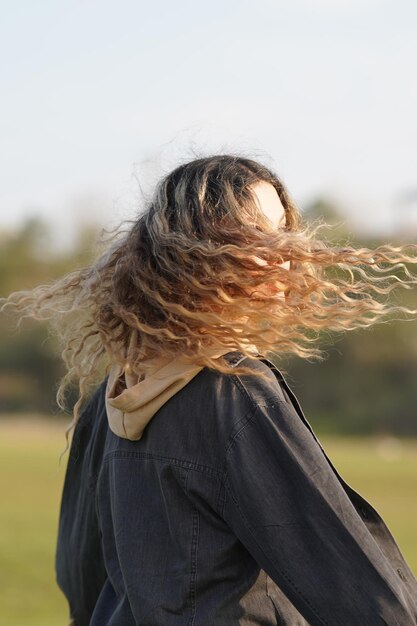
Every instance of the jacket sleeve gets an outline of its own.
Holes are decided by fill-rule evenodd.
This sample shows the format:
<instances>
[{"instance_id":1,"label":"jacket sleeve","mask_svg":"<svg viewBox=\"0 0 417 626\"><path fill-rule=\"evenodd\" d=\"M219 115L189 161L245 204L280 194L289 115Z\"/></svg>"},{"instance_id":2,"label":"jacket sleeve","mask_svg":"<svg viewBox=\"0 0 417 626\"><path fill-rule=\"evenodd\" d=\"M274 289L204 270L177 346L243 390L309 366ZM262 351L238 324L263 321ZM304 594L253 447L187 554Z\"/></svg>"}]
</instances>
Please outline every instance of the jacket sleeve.
<instances>
[{"instance_id":1,"label":"jacket sleeve","mask_svg":"<svg viewBox=\"0 0 417 626\"><path fill-rule=\"evenodd\" d=\"M416 626L417 604L410 597L402 582L365 525L337 478L316 440L289 403L274 399L254 404L253 410L230 442L226 454L222 516L253 557L311 626L357 626L362 623L371 626Z\"/></svg>"}]
</instances>

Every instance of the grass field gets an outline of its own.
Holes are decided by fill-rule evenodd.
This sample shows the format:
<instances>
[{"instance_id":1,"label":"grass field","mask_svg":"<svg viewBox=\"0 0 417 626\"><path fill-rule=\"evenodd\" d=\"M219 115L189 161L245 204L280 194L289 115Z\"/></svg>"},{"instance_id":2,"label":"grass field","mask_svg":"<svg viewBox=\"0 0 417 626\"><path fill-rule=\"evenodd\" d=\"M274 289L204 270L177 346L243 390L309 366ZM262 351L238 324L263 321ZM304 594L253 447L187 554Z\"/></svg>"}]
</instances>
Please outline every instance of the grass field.
<instances>
[{"instance_id":1,"label":"grass field","mask_svg":"<svg viewBox=\"0 0 417 626\"><path fill-rule=\"evenodd\" d=\"M2 419L0 423L0 482L2 497L0 516L0 626L66 626L68 622L67 603L54 581L54 556L60 498L67 457L58 466L58 457L65 445L64 424L44 420ZM319 436L322 445L343 478L375 507L385 520L413 571L417 571L417 440L332 438Z\"/></svg>"}]
</instances>

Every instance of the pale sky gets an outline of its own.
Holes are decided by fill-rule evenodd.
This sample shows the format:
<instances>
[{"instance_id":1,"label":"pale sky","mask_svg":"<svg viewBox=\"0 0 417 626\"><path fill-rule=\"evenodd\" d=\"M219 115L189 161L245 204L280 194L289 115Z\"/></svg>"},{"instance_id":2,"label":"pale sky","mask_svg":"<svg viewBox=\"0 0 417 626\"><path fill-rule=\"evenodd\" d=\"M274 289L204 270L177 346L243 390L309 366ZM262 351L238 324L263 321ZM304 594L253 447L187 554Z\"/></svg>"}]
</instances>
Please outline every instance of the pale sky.
<instances>
[{"instance_id":1,"label":"pale sky","mask_svg":"<svg viewBox=\"0 0 417 626\"><path fill-rule=\"evenodd\" d=\"M99 220L105 226L134 215L139 201L137 178L144 186L176 165L179 159L215 152L241 151L268 164L281 176L301 206L318 195L329 194L342 204L357 224L383 231L404 208L398 198L417 189L417 2L400 0L260 0L162 1L20 0L1 3L0 36L0 128L0 228L17 226L28 215L45 215L65 238L79 221Z\"/></svg>"}]
</instances>

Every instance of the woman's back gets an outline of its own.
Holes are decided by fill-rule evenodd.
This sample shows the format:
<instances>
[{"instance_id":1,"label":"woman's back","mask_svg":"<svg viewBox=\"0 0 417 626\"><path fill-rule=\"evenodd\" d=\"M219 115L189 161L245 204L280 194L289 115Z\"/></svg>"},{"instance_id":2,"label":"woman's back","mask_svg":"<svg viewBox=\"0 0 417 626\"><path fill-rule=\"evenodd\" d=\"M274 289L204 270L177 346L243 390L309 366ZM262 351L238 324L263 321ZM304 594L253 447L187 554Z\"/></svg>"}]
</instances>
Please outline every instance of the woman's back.
<instances>
[{"instance_id":1,"label":"woman's back","mask_svg":"<svg viewBox=\"0 0 417 626\"><path fill-rule=\"evenodd\" d=\"M316 237L322 225L306 222L279 177L265 165L242 156L218 154L183 163L161 179L137 219L113 238L110 246L90 265L70 272L53 283L10 294L0 310L15 310L20 320L27 316L50 321L61 342L66 370L56 396L62 409L70 383L77 382L79 393L67 433L77 424L63 493L57 555L57 578L67 597L77 626L215 626L254 625L415 626L417 622L417 582L380 515L339 476L317 440L292 393L271 362L257 358L253 353L324 360L323 351L313 345L333 333L368 327L389 313L417 314L417 310L388 301L393 288L417 285L406 265L417 263L417 245L358 247ZM78 419L89 387L105 372L110 374ZM396 270L403 268L406 280Z\"/></svg>"},{"instance_id":2,"label":"woman's back","mask_svg":"<svg viewBox=\"0 0 417 626\"><path fill-rule=\"evenodd\" d=\"M243 359L251 368L264 370L270 376L270 384L251 377L225 376L206 367L157 411L137 442L116 436L108 427L105 403L106 381L102 384L83 413L74 434L62 502L56 564L58 582L68 598L76 626L138 625L157 626L199 626L341 624L415 624L417 615L417 583L382 520L371 506L339 479L305 420L281 374L266 360ZM238 351L225 355L231 366L243 360ZM362 519L355 506L367 511L368 520Z\"/></svg>"}]
</instances>

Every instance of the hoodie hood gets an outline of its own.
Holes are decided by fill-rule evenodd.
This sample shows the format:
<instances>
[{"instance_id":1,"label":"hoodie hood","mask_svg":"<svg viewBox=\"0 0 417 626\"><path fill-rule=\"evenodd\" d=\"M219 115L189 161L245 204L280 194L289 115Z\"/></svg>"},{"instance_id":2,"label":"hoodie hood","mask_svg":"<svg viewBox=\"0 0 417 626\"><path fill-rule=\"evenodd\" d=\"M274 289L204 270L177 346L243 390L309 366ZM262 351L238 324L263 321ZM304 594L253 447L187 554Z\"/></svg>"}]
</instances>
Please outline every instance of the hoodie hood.
<instances>
[{"instance_id":1,"label":"hoodie hood","mask_svg":"<svg viewBox=\"0 0 417 626\"><path fill-rule=\"evenodd\" d=\"M141 380L130 370L128 366L124 367L117 364L112 365L106 387L105 403L109 426L112 432L120 437L132 440L137 440L141 439L144 429L157 411L174 395L191 381L203 368L187 361L184 357L158 357L149 361L150 368L145 378ZM212 358L218 358L229 352L230 348L222 351L218 349L209 353ZM257 354L258 352L255 346L250 346L250 350Z\"/></svg>"}]
</instances>

